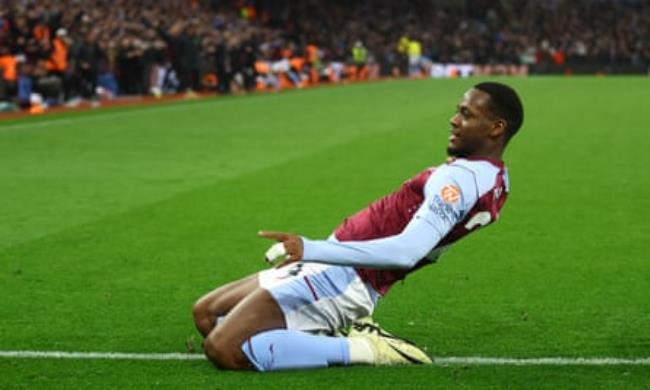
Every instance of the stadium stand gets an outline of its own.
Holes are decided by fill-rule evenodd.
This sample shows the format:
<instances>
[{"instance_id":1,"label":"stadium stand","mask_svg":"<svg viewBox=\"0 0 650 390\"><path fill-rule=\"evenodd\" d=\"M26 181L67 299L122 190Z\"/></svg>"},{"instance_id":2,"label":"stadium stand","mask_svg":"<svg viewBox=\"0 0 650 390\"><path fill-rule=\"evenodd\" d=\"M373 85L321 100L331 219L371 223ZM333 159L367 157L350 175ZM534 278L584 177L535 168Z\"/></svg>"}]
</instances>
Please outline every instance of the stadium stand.
<instances>
[{"instance_id":1,"label":"stadium stand","mask_svg":"<svg viewBox=\"0 0 650 390\"><path fill-rule=\"evenodd\" d=\"M647 73L650 62L650 5L647 1L623 0L540 1L526 0L415 0L404 2L385 0L302 0L144 0L135 2L126 0L37 0L33 1L4 1L0 13L0 109L10 109L15 106L38 111L42 107L63 104L74 105L83 100L110 99L119 95L154 95L215 91L222 94L245 91L299 88L311 85L397 76L420 77L431 74L436 64L474 64L469 73L597 73Z\"/></svg>"}]
</instances>

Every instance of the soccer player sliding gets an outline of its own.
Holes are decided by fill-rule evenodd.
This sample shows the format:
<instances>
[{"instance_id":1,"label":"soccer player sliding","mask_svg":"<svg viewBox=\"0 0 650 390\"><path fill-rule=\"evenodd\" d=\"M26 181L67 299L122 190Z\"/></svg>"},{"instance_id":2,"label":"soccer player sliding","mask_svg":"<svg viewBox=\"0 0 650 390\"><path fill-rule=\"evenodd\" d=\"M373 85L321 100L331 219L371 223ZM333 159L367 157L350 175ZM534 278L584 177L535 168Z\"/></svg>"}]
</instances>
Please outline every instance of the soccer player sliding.
<instances>
[{"instance_id":1,"label":"soccer player sliding","mask_svg":"<svg viewBox=\"0 0 650 390\"><path fill-rule=\"evenodd\" d=\"M410 273L434 261L454 243L468 234L497 220L508 195L509 187L508 174L501 157L506 147L523 123L523 107L517 94L509 85L493 82L482 82L465 92L450 123L451 129L447 151L450 158L440 166L426 169L406 182L396 191L380 199L348 218L326 240L314 240L288 233L261 231L259 236L279 241L267 251L267 259L279 262L278 266L222 286L200 298L194 308L194 318L197 328L204 336L204 352L217 367L225 369L269 371L360 364L386 365L431 363L430 358L418 347L383 330L370 319L377 304L395 282L403 279Z\"/></svg>"}]
</instances>

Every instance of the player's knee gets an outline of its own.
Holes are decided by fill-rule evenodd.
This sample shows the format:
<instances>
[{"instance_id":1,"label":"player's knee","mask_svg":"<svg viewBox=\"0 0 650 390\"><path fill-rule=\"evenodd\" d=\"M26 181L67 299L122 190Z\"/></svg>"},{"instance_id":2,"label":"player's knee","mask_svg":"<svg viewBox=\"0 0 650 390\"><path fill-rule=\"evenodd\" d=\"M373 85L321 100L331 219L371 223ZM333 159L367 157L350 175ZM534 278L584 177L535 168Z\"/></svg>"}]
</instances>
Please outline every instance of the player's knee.
<instances>
[{"instance_id":1,"label":"player's knee","mask_svg":"<svg viewBox=\"0 0 650 390\"><path fill-rule=\"evenodd\" d=\"M239 356L240 355L232 344L221 340L217 337L205 338L204 345L204 351L208 359L217 367L221 369L236 370L247 369L248 365L243 363Z\"/></svg>"},{"instance_id":2,"label":"player's knee","mask_svg":"<svg viewBox=\"0 0 650 390\"><path fill-rule=\"evenodd\" d=\"M194 321L197 325L204 316L204 312L205 310L202 303L200 299L194 304L192 311L194 320Z\"/></svg>"},{"instance_id":3,"label":"player's knee","mask_svg":"<svg viewBox=\"0 0 650 390\"><path fill-rule=\"evenodd\" d=\"M205 336L209 333L212 327L212 321L213 321L210 317L209 311L207 307L207 302L201 299L194 304L193 310L193 318L197 329Z\"/></svg>"}]
</instances>

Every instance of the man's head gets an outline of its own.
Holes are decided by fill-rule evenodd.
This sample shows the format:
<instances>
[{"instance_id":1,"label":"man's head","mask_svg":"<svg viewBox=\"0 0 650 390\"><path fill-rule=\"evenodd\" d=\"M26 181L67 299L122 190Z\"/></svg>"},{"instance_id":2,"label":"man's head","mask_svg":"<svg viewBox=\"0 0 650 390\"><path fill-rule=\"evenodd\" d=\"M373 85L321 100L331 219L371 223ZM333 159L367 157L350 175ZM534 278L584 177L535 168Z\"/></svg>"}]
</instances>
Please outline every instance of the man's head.
<instances>
[{"instance_id":1,"label":"man's head","mask_svg":"<svg viewBox=\"0 0 650 390\"><path fill-rule=\"evenodd\" d=\"M517 93L510 87L504 84L495 82L484 82L476 85L465 93L461 101L458 105L456 114L449 120L452 127L447 150L449 155L455 157L488 156L500 155L508 142L521 127L523 120L523 108Z\"/></svg>"}]
</instances>

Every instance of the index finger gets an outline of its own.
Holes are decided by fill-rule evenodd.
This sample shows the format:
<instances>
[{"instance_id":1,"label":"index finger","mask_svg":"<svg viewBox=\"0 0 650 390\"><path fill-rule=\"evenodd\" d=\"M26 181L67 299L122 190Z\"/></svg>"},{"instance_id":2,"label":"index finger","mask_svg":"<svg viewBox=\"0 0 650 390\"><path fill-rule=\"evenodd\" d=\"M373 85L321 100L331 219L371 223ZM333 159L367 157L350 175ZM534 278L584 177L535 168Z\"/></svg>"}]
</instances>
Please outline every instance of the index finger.
<instances>
[{"instance_id":1,"label":"index finger","mask_svg":"<svg viewBox=\"0 0 650 390\"><path fill-rule=\"evenodd\" d=\"M281 232L265 231L263 230L258 232L258 236L269 239L273 239L279 241L285 241L289 236L289 234Z\"/></svg>"}]
</instances>

